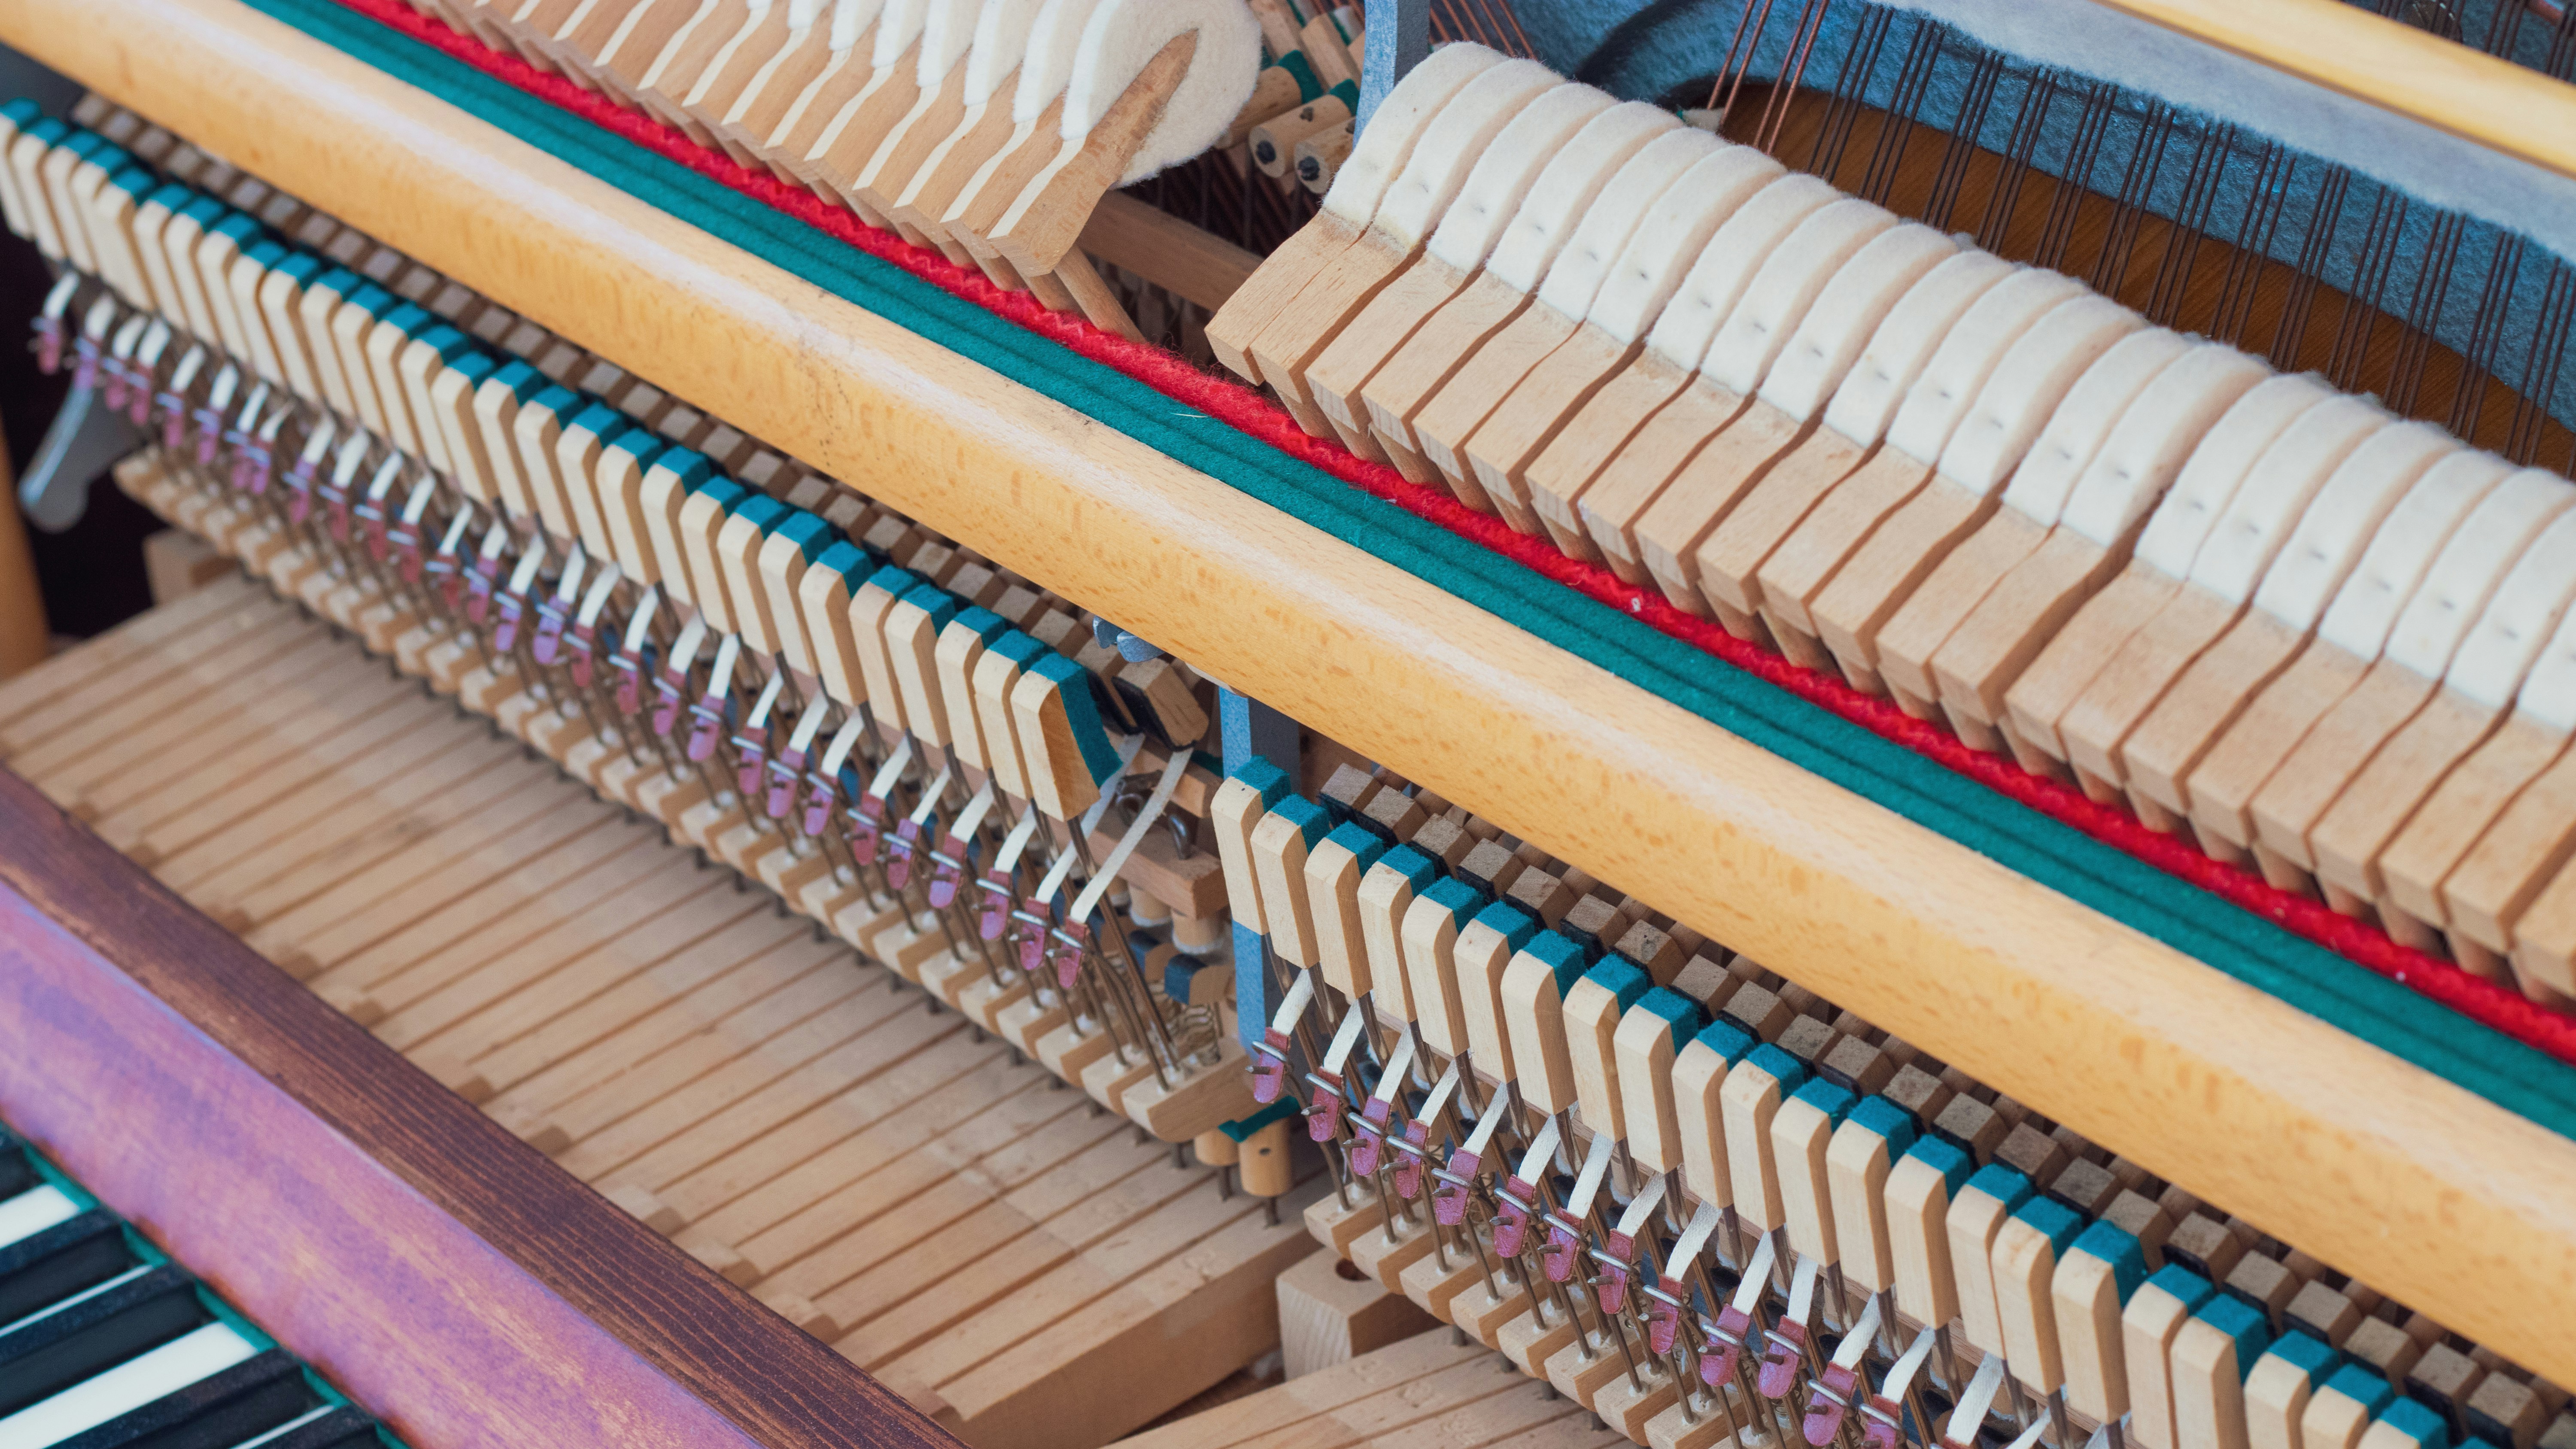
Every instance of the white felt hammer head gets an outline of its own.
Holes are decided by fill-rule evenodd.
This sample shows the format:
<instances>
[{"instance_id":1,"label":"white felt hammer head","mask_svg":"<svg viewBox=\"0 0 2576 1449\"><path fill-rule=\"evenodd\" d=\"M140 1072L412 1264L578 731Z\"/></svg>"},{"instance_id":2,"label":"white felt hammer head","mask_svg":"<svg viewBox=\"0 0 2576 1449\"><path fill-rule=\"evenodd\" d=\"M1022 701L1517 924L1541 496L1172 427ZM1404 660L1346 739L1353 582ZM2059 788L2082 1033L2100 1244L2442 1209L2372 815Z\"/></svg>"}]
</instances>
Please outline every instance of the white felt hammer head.
<instances>
[{"instance_id":1,"label":"white felt hammer head","mask_svg":"<svg viewBox=\"0 0 2576 1449\"><path fill-rule=\"evenodd\" d=\"M992 100L1000 86L1021 70L1039 17L1047 7L1044 0L986 0L976 21L971 48L967 56L963 95L967 105L982 105Z\"/></svg>"},{"instance_id":2,"label":"white felt hammer head","mask_svg":"<svg viewBox=\"0 0 2576 1449\"><path fill-rule=\"evenodd\" d=\"M931 0L927 7L916 62L915 82L925 91L935 89L964 58L979 34L981 13L989 8L980 0Z\"/></svg>"},{"instance_id":3,"label":"white felt hammer head","mask_svg":"<svg viewBox=\"0 0 2576 1449\"><path fill-rule=\"evenodd\" d=\"M832 16L829 40L831 48L837 52L849 52L878 19L885 6L885 0L838 0Z\"/></svg>"},{"instance_id":4,"label":"white felt hammer head","mask_svg":"<svg viewBox=\"0 0 2576 1449\"><path fill-rule=\"evenodd\" d=\"M878 71L884 71L898 64L921 37L928 20L931 0L885 0L876 27L871 55L871 66Z\"/></svg>"},{"instance_id":5,"label":"white felt hammer head","mask_svg":"<svg viewBox=\"0 0 2576 1449\"><path fill-rule=\"evenodd\" d=\"M1442 46L1414 68L1387 95L1337 171L1322 208L1357 225L1368 225L1387 191L1410 158L1414 144L1452 97L1477 75L1503 62L1504 56L1486 47L1464 42Z\"/></svg>"},{"instance_id":6,"label":"white felt hammer head","mask_svg":"<svg viewBox=\"0 0 2576 1449\"><path fill-rule=\"evenodd\" d=\"M1090 16L1067 88L1061 135L1071 141L1086 136L1139 74L1171 40L1195 32L1197 39L1187 72L1128 165L1119 185L1129 185L1203 152L1224 133L1251 94L1262 65L1260 28L1242 0L1105 0Z\"/></svg>"},{"instance_id":7,"label":"white felt hammer head","mask_svg":"<svg viewBox=\"0 0 2576 1449\"><path fill-rule=\"evenodd\" d=\"M1103 0L1044 0L1029 26L1013 100L1013 117L1016 124L1032 124L1064 93L1080 53L1084 31Z\"/></svg>"}]
</instances>

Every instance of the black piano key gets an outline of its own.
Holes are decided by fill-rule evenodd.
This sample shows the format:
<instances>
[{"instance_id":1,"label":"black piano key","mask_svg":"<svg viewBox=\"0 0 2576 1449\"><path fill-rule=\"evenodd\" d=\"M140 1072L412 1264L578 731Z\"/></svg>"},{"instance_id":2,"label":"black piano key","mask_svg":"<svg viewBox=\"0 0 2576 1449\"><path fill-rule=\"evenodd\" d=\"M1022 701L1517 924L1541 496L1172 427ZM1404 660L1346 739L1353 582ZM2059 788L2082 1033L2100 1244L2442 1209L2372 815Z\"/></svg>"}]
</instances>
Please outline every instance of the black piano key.
<instances>
[{"instance_id":1,"label":"black piano key","mask_svg":"<svg viewBox=\"0 0 2576 1449\"><path fill-rule=\"evenodd\" d=\"M0 1201L13 1197L38 1185L42 1180L18 1138L4 1130L0 1130Z\"/></svg>"},{"instance_id":2,"label":"black piano key","mask_svg":"<svg viewBox=\"0 0 2576 1449\"><path fill-rule=\"evenodd\" d=\"M272 1439L261 1442L256 1449L368 1449L377 1449L376 1422L360 1409L344 1404L319 1415Z\"/></svg>"},{"instance_id":3,"label":"black piano key","mask_svg":"<svg viewBox=\"0 0 2576 1449\"><path fill-rule=\"evenodd\" d=\"M326 1403L292 1354L274 1348L61 1442L54 1449L227 1449L291 1422Z\"/></svg>"},{"instance_id":4,"label":"black piano key","mask_svg":"<svg viewBox=\"0 0 2576 1449\"><path fill-rule=\"evenodd\" d=\"M118 1219L103 1209L93 1209L0 1249L0 1328L139 1265L139 1261Z\"/></svg>"},{"instance_id":5,"label":"black piano key","mask_svg":"<svg viewBox=\"0 0 2576 1449\"><path fill-rule=\"evenodd\" d=\"M185 1270L165 1264L25 1323L0 1337L0 1416L15 1412L214 1319Z\"/></svg>"}]
</instances>

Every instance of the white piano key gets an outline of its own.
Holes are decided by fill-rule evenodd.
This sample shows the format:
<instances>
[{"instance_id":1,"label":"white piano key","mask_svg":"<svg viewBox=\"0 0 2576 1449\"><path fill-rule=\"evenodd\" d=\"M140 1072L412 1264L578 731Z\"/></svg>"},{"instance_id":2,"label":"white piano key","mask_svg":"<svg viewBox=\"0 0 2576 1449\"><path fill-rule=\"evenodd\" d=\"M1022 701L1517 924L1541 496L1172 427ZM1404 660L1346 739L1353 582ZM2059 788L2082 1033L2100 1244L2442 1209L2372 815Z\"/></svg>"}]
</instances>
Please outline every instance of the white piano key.
<instances>
[{"instance_id":1,"label":"white piano key","mask_svg":"<svg viewBox=\"0 0 2576 1449\"><path fill-rule=\"evenodd\" d=\"M0 1247L9 1246L76 1216L82 1210L68 1195L52 1185L42 1185L0 1202Z\"/></svg>"},{"instance_id":2,"label":"white piano key","mask_svg":"<svg viewBox=\"0 0 2576 1449\"><path fill-rule=\"evenodd\" d=\"M206 1325L1 1420L0 1443L14 1449L42 1449L107 1422L251 1358L259 1351L231 1326L219 1322Z\"/></svg>"}]
</instances>

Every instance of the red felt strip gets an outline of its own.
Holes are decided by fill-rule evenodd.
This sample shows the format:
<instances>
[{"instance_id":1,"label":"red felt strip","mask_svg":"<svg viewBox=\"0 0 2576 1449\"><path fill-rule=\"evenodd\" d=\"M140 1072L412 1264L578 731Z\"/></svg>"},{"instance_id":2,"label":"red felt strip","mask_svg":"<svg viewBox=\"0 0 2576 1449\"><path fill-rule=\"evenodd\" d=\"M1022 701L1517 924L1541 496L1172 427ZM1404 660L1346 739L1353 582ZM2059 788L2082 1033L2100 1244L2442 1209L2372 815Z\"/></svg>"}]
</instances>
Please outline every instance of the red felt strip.
<instances>
[{"instance_id":1,"label":"red felt strip","mask_svg":"<svg viewBox=\"0 0 2576 1449\"><path fill-rule=\"evenodd\" d=\"M1232 380L1202 372L1177 355L1100 330L1078 314L1050 312L1027 293L1004 290L980 272L864 224L848 211L697 143L681 131L426 17L400 0L338 0L342 4L782 212L1226 423L1304 462L1651 626L2301 936L2560 1060L2576 1063L2576 1017L2529 1000L2510 988L2401 945L2376 928L2338 914L2320 902L2277 889L2251 871L2214 861L2180 839L2151 830L2125 810L2093 801L2079 790L1967 746L1946 730L1907 715L1888 700L1859 693L1838 677L1807 669L1672 606L1658 591L1640 589L1461 504L1444 491L1412 483L1391 467L1359 458L1335 442L1311 437L1269 398Z\"/></svg>"}]
</instances>

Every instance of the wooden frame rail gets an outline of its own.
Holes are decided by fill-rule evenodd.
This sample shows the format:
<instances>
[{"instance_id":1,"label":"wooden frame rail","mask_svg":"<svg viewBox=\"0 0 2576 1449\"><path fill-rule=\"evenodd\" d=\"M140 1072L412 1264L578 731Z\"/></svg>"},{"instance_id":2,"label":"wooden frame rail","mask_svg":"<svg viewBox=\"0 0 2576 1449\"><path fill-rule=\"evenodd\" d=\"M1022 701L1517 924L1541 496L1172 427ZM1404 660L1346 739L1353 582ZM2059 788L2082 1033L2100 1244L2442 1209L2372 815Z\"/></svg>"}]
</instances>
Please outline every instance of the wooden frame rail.
<instances>
[{"instance_id":1,"label":"wooden frame rail","mask_svg":"<svg viewBox=\"0 0 2576 1449\"><path fill-rule=\"evenodd\" d=\"M2576 1300L2576 1146L1741 740L1579 658L1001 376L676 221L618 190L232 0L0 0L0 38L704 408L1176 652L1209 672L1485 815L2279 1236L2559 1381L2576 1382L2563 1305Z\"/></svg>"},{"instance_id":2,"label":"wooden frame rail","mask_svg":"<svg viewBox=\"0 0 2576 1449\"><path fill-rule=\"evenodd\" d=\"M2395 20L2334 0L2094 0L2106 6L2512 157L2576 179L2576 87L2462 44L2446 44Z\"/></svg>"},{"instance_id":3,"label":"wooden frame rail","mask_svg":"<svg viewBox=\"0 0 2576 1449\"><path fill-rule=\"evenodd\" d=\"M957 1441L848 1362L758 1304L515 1138L174 896L7 771L0 773L0 1114L107 1203L419 1449L471 1444L611 1444L689 1449L953 1446Z\"/></svg>"}]
</instances>

